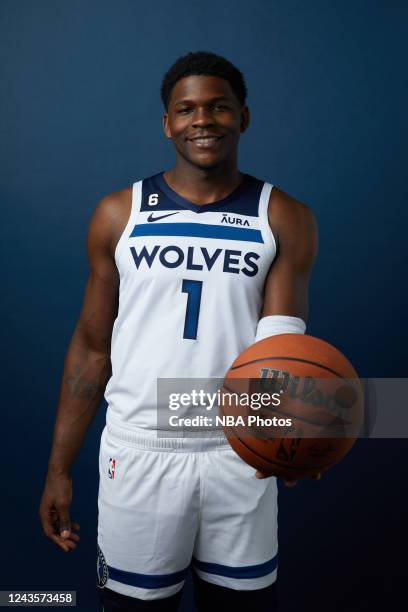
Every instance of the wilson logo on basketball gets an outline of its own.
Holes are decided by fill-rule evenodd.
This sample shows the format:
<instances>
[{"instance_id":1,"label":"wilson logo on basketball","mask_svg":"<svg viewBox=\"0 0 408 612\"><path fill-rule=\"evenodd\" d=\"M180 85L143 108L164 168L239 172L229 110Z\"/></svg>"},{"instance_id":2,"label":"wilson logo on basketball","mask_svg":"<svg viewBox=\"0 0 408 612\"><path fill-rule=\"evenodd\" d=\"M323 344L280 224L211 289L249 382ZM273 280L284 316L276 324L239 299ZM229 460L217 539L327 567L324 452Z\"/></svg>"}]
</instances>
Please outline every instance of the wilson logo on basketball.
<instances>
[{"instance_id":1,"label":"wilson logo on basketball","mask_svg":"<svg viewBox=\"0 0 408 612\"><path fill-rule=\"evenodd\" d=\"M347 417L349 416L349 412L357 400L357 395L353 388L346 384L341 385L333 384L333 379L324 379L307 376L303 377L290 375L290 372L268 368L261 368L259 384L260 388L264 391L283 391L287 398L315 406L319 406L324 407L337 417ZM345 422L349 425L349 419L345 418Z\"/></svg>"}]
</instances>

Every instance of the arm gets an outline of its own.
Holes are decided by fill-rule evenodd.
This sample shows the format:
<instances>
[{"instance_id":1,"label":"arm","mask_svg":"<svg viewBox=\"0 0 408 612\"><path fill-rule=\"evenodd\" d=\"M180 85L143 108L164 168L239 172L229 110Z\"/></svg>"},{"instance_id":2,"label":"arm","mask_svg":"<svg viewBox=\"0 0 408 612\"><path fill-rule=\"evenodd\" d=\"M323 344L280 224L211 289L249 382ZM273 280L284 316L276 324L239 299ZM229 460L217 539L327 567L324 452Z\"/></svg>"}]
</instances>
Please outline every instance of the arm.
<instances>
[{"instance_id":1,"label":"arm","mask_svg":"<svg viewBox=\"0 0 408 612\"><path fill-rule=\"evenodd\" d=\"M306 323L308 315L308 293L310 277L317 253L318 245L318 239L317 224L312 210L305 205L295 200L280 190L275 188L271 192L268 212L269 222L277 243L277 254L272 264L265 283L264 298L262 317L277 315L286 315L300 318ZM293 486L298 481L284 480L286 486ZM264 474L258 470L255 475L259 478L264 478Z\"/></svg>"},{"instance_id":2,"label":"arm","mask_svg":"<svg viewBox=\"0 0 408 612\"><path fill-rule=\"evenodd\" d=\"M266 279L262 317L276 314L294 316L301 318L306 322L308 315L308 292L310 278L318 247L318 241L317 224L312 210L305 205L295 200L280 190L273 188L269 204L269 222L277 243L277 254Z\"/></svg>"},{"instance_id":3,"label":"arm","mask_svg":"<svg viewBox=\"0 0 408 612\"><path fill-rule=\"evenodd\" d=\"M82 308L65 357L51 451L44 490L40 505L39 514L45 535L66 551L76 547L79 536L70 529L79 529L79 525L70 522L69 511L72 495L72 486L70 472L73 463L82 445L86 432L94 417L100 404L111 371L110 362L110 343L113 324L117 314L118 302L119 275L113 258L112 243L115 232L115 213L118 209L118 201L114 194L101 200L97 206L90 222L87 240L87 249L89 265L89 275L86 285Z\"/></svg>"}]
</instances>

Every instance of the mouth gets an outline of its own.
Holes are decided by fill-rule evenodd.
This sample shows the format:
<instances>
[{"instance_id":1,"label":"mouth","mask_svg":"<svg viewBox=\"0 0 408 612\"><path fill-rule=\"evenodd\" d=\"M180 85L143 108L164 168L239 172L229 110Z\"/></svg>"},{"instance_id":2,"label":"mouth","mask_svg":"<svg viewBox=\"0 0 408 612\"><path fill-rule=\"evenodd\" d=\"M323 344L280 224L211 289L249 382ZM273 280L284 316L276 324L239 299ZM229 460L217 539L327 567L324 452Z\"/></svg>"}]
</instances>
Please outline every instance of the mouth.
<instances>
[{"instance_id":1,"label":"mouth","mask_svg":"<svg viewBox=\"0 0 408 612\"><path fill-rule=\"evenodd\" d=\"M218 143L224 137L220 136L205 136L201 137L196 137L187 140L195 146L201 149L208 149L216 147Z\"/></svg>"}]
</instances>

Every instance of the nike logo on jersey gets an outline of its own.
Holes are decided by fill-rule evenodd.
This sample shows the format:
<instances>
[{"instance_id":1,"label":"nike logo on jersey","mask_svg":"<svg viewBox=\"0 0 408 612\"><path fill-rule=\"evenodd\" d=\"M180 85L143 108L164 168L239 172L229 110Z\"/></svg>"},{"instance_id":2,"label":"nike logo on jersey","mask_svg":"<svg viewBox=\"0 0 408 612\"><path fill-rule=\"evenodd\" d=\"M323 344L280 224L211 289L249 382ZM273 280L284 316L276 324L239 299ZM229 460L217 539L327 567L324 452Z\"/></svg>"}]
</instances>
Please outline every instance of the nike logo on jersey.
<instances>
[{"instance_id":1,"label":"nike logo on jersey","mask_svg":"<svg viewBox=\"0 0 408 612\"><path fill-rule=\"evenodd\" d=\"M179 213L177 212L179 211L175 212L159 216L154 216L154 215L152 212L147 219L148 222L154 222L165 218Z\"/></svg>"}]
</instances>

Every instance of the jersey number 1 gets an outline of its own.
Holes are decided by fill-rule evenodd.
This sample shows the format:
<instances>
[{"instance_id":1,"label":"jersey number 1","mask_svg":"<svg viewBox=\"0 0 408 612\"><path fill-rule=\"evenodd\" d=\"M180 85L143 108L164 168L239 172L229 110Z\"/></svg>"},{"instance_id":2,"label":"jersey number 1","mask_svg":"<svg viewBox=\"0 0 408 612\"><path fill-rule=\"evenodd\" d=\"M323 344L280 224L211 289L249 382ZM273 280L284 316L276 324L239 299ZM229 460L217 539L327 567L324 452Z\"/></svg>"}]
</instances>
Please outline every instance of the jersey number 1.
<instances>
[{"instance_id":1,"label":"jersey number 1","mask_svg":"<svg viewBox=\"0 0 408 612\"><path fill-rule=\"evenodd\" d=\"M200 308L202 288L202 281L197 281L184 279L182 285L182 292L188 294L186 313L183 338L188 339L196 339L197 335L198 323Z\"/></svg>"}]
</instances>

